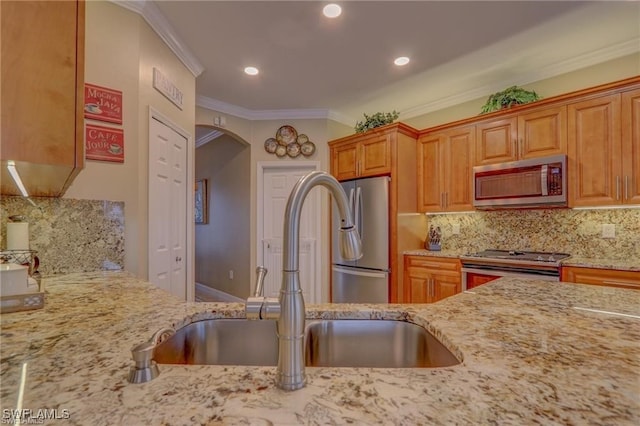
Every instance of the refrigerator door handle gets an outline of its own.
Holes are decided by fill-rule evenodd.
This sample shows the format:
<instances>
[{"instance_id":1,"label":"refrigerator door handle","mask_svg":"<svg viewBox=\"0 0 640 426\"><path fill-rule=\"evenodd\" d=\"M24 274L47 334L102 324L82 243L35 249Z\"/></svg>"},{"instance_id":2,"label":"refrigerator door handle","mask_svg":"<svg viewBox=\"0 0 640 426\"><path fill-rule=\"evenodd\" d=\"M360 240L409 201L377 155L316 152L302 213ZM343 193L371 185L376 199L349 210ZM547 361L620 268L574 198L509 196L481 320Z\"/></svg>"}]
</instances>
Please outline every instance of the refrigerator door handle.
<instances>
[{"instance_id":1,"label":"refrigerator door handle","mask_svg":"<svg viewBox=\"0 0 640 426\"><path fill-rule=\"evenodd\" d=\"M333 271L346 274L366 277L377 278L383 277L391 271L366 271L361 269L347 268L339 266L333 266Z\"/></svg>"},{"instance_id":2,"label":"refrigerator door handle","mask_svg":"<svg viewBox=\"0 0 640 426\"><path fill-rule=\"evenodd\" d=\"M362 192L360 187L358 186L356 190L355 213L355 225L361 238L364 238L363 234L362 223Z\"/></svg>"},{"instance_id":3,"label":"refrigerator door handle","mask_svg":"<svg viewBox=\"0 0 640 426\"><path fill-rule=\"evenodd\" d=\"M354 225L356 220L354 212L355 212L355 205L354 190L352 187L349 192L349 206L351 210L351 214L354 215L353 217Z\"/></svg>"}]
</instances>

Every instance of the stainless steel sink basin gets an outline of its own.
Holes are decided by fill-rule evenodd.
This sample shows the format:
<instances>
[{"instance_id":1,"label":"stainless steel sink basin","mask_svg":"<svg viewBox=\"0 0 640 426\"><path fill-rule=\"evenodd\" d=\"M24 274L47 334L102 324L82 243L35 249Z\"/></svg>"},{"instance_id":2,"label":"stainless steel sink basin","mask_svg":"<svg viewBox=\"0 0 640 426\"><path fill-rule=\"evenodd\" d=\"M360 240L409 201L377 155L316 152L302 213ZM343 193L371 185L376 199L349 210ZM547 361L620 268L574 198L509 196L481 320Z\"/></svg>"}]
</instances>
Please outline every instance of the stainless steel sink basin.
<instances>
[{"instance_id":1,"label":"stainless steel sink basin","mask_svg":"<svg viewBox=\"0 0 640 426\"><path fill-rule=\"evenodd\" d=\"M428 368L452 366L460 363L450 351L425 329L417 325L405 322L388 320L307 320L305 330L306 365L312 367ZM215 319L192 323L179 330L156 348L154 358L157 363L176 364L240 365L277 366L278 344L276 332L276 322L267 320L256 321L241 319Z\"/></svg>"},{"instance_id":2,"label":"stainless steel sink basin","mask_svg":"<svg viewBox=\"0 0 640 426\"><path fill-rule=\"evenodd\" d=\"M421 326L406 322L387 320L324 320L320 321L308 321L306 327L306 366L341 367L406 368L424 368L452 366L460 363L455 356L430 333Z\"/></svg>"},{"instance_id":3,"label":"stainless steel sink basin","mask_svg":"<svg viewBox=\"0 0 640 426\"><path fill-rule=\"evenodd\" d=\"M153 358L157 363L172 364L244 365L265 366L277 366L278 350L278 341L276 333L276 322L272 320L264 320L256 321L241 319L213 319L192 323L180 329L173 335L156 347Z\"/></svg>"}]
</instances>

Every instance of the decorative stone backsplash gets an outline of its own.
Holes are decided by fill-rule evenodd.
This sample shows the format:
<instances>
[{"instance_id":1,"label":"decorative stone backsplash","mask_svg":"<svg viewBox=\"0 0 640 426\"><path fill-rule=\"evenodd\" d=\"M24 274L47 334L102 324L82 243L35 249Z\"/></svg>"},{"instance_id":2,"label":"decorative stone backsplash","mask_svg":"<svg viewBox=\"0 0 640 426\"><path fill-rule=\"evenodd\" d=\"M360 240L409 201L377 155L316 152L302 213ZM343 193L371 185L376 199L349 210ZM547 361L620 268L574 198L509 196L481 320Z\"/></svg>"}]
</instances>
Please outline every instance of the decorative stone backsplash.
<instances>
[{"instance_id":1,"label":"decorative stone backsplash","mask_svg":"<svg viewBox=\"0 0 640 426\"><path fill-rule=\"evenodd\" d=\"M640 263L640 208L633 209L601 209L588 210L554 209L485 211L471 213L436 215L427 215L427 230L430 225L440 226L443 233L442 249L465 252L474 252L491 248L566 252L578 257L617 259L637 259ZM615 238L602 238L602 224L615 224ZM455 224L460 225L460 235L453 235L452 231Z\"/></svg>"},{"instance_id":2,"label":"decorative stone backsplash","mask_svg":"<svg viewBox=\"0 0 640 426\"><path fill-rule=\"evenodd\" d=\"M45 276L64 273L122 269L124 264L124 202L38 197L32 197L35 207L22 197L16 196L2 196L0 203L1 248L6 249L6 224L12 215L23 215L29 223L29 231L30 249L36 250L40 261L39 271Z\"/></svg>"}]
</instances>

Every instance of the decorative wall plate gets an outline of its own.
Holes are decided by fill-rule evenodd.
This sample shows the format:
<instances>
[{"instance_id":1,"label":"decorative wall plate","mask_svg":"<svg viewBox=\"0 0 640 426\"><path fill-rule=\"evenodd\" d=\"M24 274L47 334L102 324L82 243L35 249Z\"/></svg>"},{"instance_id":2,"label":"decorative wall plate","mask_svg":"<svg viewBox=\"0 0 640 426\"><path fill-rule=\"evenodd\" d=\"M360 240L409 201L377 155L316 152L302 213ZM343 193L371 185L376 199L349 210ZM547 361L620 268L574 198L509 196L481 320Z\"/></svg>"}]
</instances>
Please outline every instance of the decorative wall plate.
<instances>
[{"instance_id":1,"label":"decorative wall plate","mask_svg":"<svg viewBox=\"0 0 640 426\"><path fill-rule=\"evenodd\" d=\"M287 152L287 147L283 145L278 145L275 152L276 156L281 157L282 157L286 156Z\"/></svg>"},{"instance_id":2,"label":"decorative wall plate","mask_svg":"<svg viewBox=\"0 0 640 426\"><path fill-rule=\"evenodd\" d=\"M302 145L310 140L306 134L299 134L297 137L297 142L301 145Z\"/></svg>"},{"instance_id":3,"label":"decorative wall plate","mask_svg":"<svg viewBox=\"0 0 640 426\"><path fill-rule=\"evenodd\" d=\"M278 146L278 143L275 138L269 138L265 140L264 147L266 152L271 153L275 153Z\"/></svg>"},{"instance_id":4,"label":"decorative wall plate","mask_svg":"<svg viewBox=\"0 0 640 426\"><path fill-rule=\"evenodd\" d=\"M307 141L301 145L301 152L303 156L307 157L313 155L316 149L315 145L312 141Z\"/></svg>"},{"instance_id":5,"label":"decorative wall plate","mask_svg":"<svg viewBox=\"0 0 640 426\"><path fill-rule=\"evenodd\" d=\"M293 142L287 145L287 153L289 157L294 158L300 155L301 151L301 147L299 143L295 142Z\"/></svg>"},{"instance_id":6,"label":"decorative wall plate","mask_svg":"<svg viewBox=\"0 0 640 426\"><path fill-rule=\"evenodd\" d=\"M277 130L276 134L276 138L277 142L281 145L286 146L291 143L296 141L298 135L296 129L289 125L283 125Z\"/></svg>"}]
</instances>

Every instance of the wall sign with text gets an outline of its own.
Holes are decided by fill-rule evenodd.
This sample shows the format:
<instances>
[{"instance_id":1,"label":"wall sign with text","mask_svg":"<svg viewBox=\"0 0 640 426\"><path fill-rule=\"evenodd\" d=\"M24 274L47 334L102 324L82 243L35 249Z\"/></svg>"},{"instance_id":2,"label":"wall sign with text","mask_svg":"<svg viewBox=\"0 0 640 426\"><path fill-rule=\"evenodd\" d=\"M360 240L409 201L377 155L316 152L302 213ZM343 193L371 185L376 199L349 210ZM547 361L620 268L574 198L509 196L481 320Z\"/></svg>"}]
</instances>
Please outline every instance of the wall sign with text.
<instances>
[{"instance_id":1,"label":"wall sign with text","mask_svg":"<svg viewBox=\"0 0 640 426\"><path fill-rule=\"evenodd\" d=\"M85 118L103 121L118 124L122 124L122 109L123 103L122 96L122 92L117 90L102 87L90 84L85 84L84 103Z\"/></svg>"},{"instance_id":2,"label":"wall sign with text","mask_svg":"<svg viewBox=\"0 0 640 426\"><path fill-rule=\"evenodd\" d=\"M124 131L120 129L87 124L85 133L86 155L86 159L91 160L97 160L124 163Z\"/></svg>"}]
</instances>

